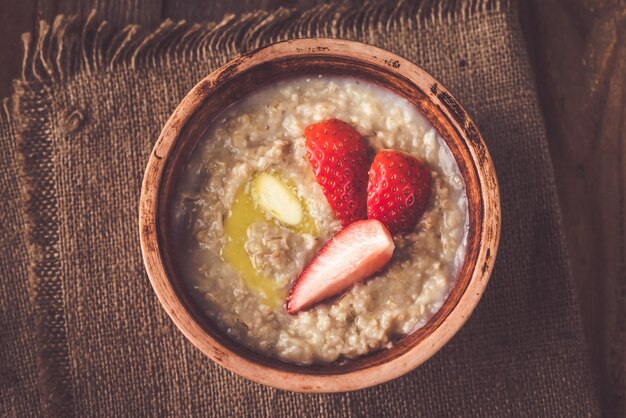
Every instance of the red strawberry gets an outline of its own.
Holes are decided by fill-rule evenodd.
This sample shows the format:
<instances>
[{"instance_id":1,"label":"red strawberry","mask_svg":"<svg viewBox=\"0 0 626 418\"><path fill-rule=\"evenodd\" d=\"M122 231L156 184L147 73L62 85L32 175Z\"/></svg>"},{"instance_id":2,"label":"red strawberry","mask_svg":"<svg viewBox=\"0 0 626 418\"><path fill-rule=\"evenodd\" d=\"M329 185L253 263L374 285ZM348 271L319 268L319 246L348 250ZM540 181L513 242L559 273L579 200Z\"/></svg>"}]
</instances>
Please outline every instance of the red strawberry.
<instances>
[{"instance_id":1,"label":"red strawberry","mask_svg":"<svg viewBox=\"0 0 626 418\"><path fill-rule=\"evenodd\" d=\"M357 219L366 219L366 192L367 184L368 150L367 145L358 132L345 122L335 119L325 121L310 125L305 129L306 147L306 155L311 164L317 180L321 187L331 207L344 227Z\"/></svg>"},{"instance_id":2,"label":"red strawberry","mask_svg":"<svg viewBox=\"0 0 626 418\"><path fill-rule=\"evenodd\" d=\"M393 150L381 150L376 155L369 171L369 176L367 206L368 218L377 219L384 223L391 233L411 231L424 212L431 194L431 173L428 167L423 162L408 154Z\"/></svg>"},{"instance_id":3,"label":"red strawberry","mask_svg":"<svg viewBox=\"0 0 626 418\"><path fill-rule=\"evenodd\" d=\"M339 294L354 284L364 279L383 268L391 259L395 246L391 236L389 232L382 223L376 220L360 220L351 224L342 230L327 243L293 283L286 302L286 309L289 314L294 314L328 298Z\"/></svg>"}]
</instances>

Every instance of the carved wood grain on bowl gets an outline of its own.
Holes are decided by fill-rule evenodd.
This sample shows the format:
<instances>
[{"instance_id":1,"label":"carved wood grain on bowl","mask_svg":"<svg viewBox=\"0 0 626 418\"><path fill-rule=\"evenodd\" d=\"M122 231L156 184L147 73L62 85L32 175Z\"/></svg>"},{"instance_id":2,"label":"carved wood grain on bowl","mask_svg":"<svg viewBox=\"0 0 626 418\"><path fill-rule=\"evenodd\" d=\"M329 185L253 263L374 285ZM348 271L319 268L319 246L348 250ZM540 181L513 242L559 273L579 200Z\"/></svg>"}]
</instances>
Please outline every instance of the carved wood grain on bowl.
<instances>
[{"instance_id":1,"label":"carved wood grain on bowl","mask_svg":"<svg viewBox=\"0 0 626 418\"><path fill-rule=\"evenodd\" d=\"M354 390L384 382L404 374L428 359L457 332L478 302L490 275L498 245L500 224L500 208L497 181L490 157L474 124L457 102L441 84L417 66L385 50L354 42L325 39L307 39L276 44L237 59L208 76L189 93L174 112L159 138L147 167L140 205L140 233L145 265L159 301L182 332L203 352L221 365L254 381L294 391L327 392ZM254 345L228 335L228 328L220 327L215 318L211 319L190 288L182 267L176 232L172 219L175 209L172 204L177 198L189 161L193 159L212 123L222 117L225 108L265 87L287 82L295 77L306 77L321 75L331 80L349 77L354 80L362 80L364 85L378 85L416 109L436 132L453 160L464 185L467 225L464 254L442 304L415 332L409 333L383 348L376 344L349 360L333 355L329 359L340 358L330 365L313 359L305 365L280 361L286 357L264 355ZM299 120L284 128L297 130ZM361 134L366 134L366 127L355 125ZM432 163L435 174L439 167ZM335 232L329 226L327 233Z\"/></svg>"}]
</instances>

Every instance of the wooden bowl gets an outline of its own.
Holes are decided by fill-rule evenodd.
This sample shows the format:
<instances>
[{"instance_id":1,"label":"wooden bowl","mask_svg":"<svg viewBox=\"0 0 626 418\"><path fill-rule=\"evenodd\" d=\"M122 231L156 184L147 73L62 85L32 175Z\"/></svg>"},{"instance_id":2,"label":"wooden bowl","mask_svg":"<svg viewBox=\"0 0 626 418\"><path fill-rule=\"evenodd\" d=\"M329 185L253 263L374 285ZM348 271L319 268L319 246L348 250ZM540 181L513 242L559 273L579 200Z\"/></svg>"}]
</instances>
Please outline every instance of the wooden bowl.
<instances>
[{"instance_id":1,"label":"wooden bowl","mask_svg":"<svg viewBox=\"0 0 626 418\"><path fill-rule=\"evenodd\" d=\"M151 154L144 177L140 205L140 236L144 262L153 287L163 307L184 335L205 354L217 363L238 374L254 381L286 390L308 392L335 392L356 390L394 379L410 371L435 354L463 325L480 299L490 276L498 247L500 228L500 208L498 184L491 159L479 132L465 111L442 84L416 65L390 52L357 42L329 39L302 39L283 42L240 56L212 73L195 86L177 107L165 126ZM455 285L441 309L419 330L400 339L393 347L342 363L320 366L303 366L285 363L254 352L231 340L205 316L192 300L181 280L172 257L173 242L169 225L171 200L183 165L208 126L227 106L264 84L303 74L315 75L320 74L349 75L374 82L409 100L426 116L446 142L457 162L466 184L469 218L466 255Z\"/></svg>"}]
</instances>

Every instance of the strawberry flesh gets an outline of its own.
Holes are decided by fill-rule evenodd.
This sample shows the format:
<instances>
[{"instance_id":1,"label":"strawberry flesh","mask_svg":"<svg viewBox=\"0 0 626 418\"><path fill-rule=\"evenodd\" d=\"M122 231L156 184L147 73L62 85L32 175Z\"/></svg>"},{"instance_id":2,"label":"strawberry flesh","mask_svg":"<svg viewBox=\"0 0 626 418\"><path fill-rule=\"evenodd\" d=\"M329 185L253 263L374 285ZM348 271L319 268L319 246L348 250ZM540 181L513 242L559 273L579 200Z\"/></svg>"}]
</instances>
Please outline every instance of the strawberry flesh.
<instances>
[{"instance_id":1,"label":"strawberry flesh","mask_svg":"<svg viewBox=\"0 0 626 418\"><path fill-rule=\"evenodd\" d=\"M383 268L391 259L395 246L390 233L382 223L376 220L358 220L342 230L326 244L293 283L286 302L286 309L288 313L293 315L318 303L328 298L339 294Z\"/></svg>"},{"instance_id":2,"label":"strawberry flesh","mask_svg":"<svg viewBox=\"0 0 626 418\"><path fill-rule=\"evenodd\" d=\"M337 119L331 119L305 127L306 154L318 182L322 188L325 196L340 222L345 226L359 219L366 219L367 215L366 202L367 197L366 193L368 177L367 170L369 165L367 144L356 130L348 124Z\"/></svg>"},{"instance_id":3,"label":"strawberry flesh","mask_svg":"<svg viewBox=\"0 0 626 418\"><path fill-rule=\"evenodd\" d=\"M368 195L367 200L367 211L369 219L377 219L385 224L391 233L408 232L413 229L424 212L431 195L431 172L425 163L408 154L393 150L381 150L376 155L369 171Z\"/></svg>"}]
</instances>

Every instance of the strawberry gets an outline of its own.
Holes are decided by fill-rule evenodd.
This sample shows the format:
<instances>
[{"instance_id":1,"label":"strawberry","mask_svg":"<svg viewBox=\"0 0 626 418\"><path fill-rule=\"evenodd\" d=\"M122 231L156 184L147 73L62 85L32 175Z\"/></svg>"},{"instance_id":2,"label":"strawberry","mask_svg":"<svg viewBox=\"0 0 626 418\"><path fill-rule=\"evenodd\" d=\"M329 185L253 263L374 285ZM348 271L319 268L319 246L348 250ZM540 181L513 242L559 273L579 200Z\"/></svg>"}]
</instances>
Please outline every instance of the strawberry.
<instances>
[{"instance_id":1,"label":"strawberry","mask_svg":"<svg viewBox=\"0 0 626 418\"><path fill-rule=\"evenodd\" d=\"M345 226L359 219L366 219L366 199L368 156L367 144L356 130L346 123L337 119L332 119L311 125L305 129L306 149L306 154L315 174L317 181L321 186L325 196L340 222Z\"/></svg>"},{"instance_id":2,"label":"strawberry","mask_svg":"<svg viewBox=\"0 0 626 418\"><path fill-rule=\"evenodd\" d=\"M380 222L376 220L360 220L352 223L328 241L318 254L296 279L291 288L285 305L288 313L292 315L330 297L340 294L354 284L364 279L383 268L391 259L395 246L392 238L386 227Z\"/></svg>"},{"instance_id":3,"label":"strawberry","mask_svg":"<svg viewBox=\"0 0 626 418\"><path fill-rule=\"evenodd\" d=\"M376 155L369 171L367 206L368 219L377 219L384 223L392 234L411 231L424 212L431 194L431 172L425 163L408 154L393 150L381 150Z\"/></svg>"}]
</instances>

